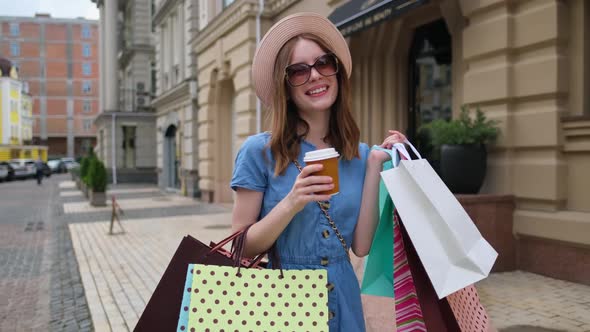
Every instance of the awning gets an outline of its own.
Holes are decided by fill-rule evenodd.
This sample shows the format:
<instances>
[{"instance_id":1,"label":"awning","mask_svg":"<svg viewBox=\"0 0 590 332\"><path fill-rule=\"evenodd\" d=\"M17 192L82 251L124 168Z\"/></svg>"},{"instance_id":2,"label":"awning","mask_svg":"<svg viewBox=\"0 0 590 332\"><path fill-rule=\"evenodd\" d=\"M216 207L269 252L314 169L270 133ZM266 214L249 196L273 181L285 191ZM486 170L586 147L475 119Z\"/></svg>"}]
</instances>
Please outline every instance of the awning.
<instances>
[{"instance_id":1,"label":"awning","mask_svg":"<svg viewBox=\"0 0 590 332\"><path fill-rule=\"evenodd\" d=\"M389 19L400 15L412 9L422 5L428 2L428 0L352 0L339 7L330 14L329 18L338 28L344 36L347 36L365 29Z\"/></svg>"}]
</instances>

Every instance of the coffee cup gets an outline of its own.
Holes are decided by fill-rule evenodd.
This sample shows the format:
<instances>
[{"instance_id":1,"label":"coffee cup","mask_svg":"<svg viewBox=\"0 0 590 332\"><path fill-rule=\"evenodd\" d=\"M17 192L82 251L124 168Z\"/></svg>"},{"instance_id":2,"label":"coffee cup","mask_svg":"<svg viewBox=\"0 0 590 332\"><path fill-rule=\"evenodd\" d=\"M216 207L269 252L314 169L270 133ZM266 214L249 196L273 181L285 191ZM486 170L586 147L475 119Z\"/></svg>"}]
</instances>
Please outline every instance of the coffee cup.
<instances>
[{"instance_id":1,"label":"coffee cup","mask_svg":"<svg viewBox=\"0 0 590 332\"><path fill-rule=\"evenodd\" d=\"M324 194L333 195L339 193L339 180L338 165L339 153L333 148L328 148L311 151L306 153L304 157L304 162L306 165L319 164L323 164L323 170L313 173L314 175L323 176L329 176L332 178L334 186L332 190L325 191L316 193L317 194Z\"/></svg>"}]
</instances>

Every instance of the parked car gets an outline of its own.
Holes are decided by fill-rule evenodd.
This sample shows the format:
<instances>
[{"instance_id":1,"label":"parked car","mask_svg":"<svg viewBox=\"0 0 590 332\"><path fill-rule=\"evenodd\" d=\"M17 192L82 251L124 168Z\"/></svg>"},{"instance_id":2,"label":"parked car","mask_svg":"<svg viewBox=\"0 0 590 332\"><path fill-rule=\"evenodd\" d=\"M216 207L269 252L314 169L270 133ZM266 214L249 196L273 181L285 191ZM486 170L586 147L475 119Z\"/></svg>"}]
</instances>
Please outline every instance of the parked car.
<instances>
[{"instance_id":1,"label":"parked car","mask_svg":"<svg viewBox=\"0 0 590 332\"><path fill-rule=\"evenodd\" d=\"M67 172L67 168L65 162L64 162L60 159L59 159L48 160L47 164L51 170L52 173L63 173Z\"/></svg>"},{"instance_id":2,"label":"parked car","mask_svg":"<svg viewBox=\"0 0 590 332\"><path fill-rule=\"evenodd\" d=\"M14 178L14 169L9 162L0 162L0 181L12 181ZM6 170L6 176L1 175L5 172L2 170Z\"/></svg>"},{"instance_id":3,"label":"parked car","mask_svg":"<svg viewBox=\"0 0 590 332\"><path fill-rule=\"evenodd\" d=\"M0 181L3 181L7 179L9 174L9 170L8 166L4 165L0 165Z\"/></svg>"},{"instance_id":4,"label":"parked car","mask_svg":"<svg viewBox=\"0 0 590 332\"><path fill-rule=\"evenodd\" d=\"M34 178L36 174L35 161L32 159L11 159L10 163L14 170L14 178L19 179Z\"/></svg>"},{"instance_id":5,"label":"parked car","mask_svg":"<svg viewBox=\"0 0 590 332\"><path fill-rule=\"evenodd\" d=\"M64 162L65 166L68 171L72 169L80 166L78 162L76 162L74 158L69 158L65 157L67 158L61 158L61 161Z\"/></svg>"}]
</instances>

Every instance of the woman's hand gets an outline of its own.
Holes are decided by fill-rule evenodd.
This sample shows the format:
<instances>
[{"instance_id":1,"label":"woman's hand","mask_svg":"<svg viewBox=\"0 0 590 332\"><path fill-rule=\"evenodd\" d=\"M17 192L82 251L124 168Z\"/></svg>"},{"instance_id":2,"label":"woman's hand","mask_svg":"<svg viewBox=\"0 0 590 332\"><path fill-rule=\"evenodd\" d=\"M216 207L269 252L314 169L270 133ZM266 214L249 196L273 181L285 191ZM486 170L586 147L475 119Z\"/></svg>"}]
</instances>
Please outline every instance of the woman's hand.
<instances>
[{"instance_id":1,"label":"woman's hand","mask_svg":"<svg viewBox=\"0 0 590 332\"><path fill-rule=\"evenodd\" d=\"M291 190L284 200L295 213L299 212L304 208L306 204L312 201L324 201L329 200L331 195L315 194L319 192L331 190L334 186L332 178L328 176L318 176L311 174L323 170L323 165L319 164L305 166L298 176Z\"/></svg>"},{"instance_id":2,"label":"woman's hand","mask_svg":"<svg viewBox=\"0 0 590 332\"><path fill-rule=\"evenodd\" d=\"M397 143L402 143L406 141L405 135L398 131L392 130L387 131L389 134L384 140L380 147L387 149L392 149L393 145ZM382 164L386 161L391 159L391 156L387 153L382 151L374 150L370 152L372 159L375 159Z\"/></svg>"}]
</instances>

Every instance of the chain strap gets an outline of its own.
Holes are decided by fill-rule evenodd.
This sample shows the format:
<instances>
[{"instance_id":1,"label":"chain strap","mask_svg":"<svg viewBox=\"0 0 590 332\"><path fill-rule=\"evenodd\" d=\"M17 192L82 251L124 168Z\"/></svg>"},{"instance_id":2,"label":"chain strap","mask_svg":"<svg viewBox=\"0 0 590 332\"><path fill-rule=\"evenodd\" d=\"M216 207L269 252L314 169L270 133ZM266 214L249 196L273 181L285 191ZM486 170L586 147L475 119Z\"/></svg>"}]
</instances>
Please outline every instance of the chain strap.
<instances>
[{"instance_id":1,"label":"chain strap","mask_svg":"<svg viewBox=\"0 0 590 332\"><path fill-rule=\"evenodd\" d=\"M349 260L350 260L350 257L348 248L346 242L337 227L335 223L328 213L327 209L322 204L322 202L318 201L317 202L317 203L324 215L328 221L331 227L335 233L346 253ZM300 172L302 171L302 168L296 159L293 162Z\"/></svg>"}]
</instances>

